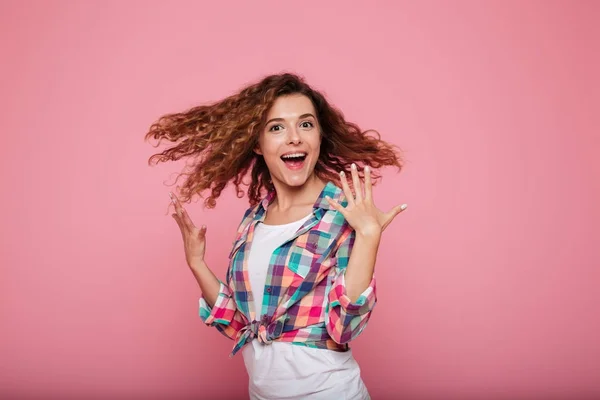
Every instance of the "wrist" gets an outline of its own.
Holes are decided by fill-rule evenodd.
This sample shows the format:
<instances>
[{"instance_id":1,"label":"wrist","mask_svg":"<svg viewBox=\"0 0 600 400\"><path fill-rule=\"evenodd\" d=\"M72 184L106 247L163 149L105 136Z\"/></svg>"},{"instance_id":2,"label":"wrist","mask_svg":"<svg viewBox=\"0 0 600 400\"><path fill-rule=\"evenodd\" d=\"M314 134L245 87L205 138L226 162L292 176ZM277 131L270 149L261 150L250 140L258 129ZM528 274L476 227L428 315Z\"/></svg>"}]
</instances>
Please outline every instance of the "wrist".
<instances>
[{"instance_id":1,"label":"wrist","mask_svg":"<svg viewBox=\"0 0 600 400\"><path fill-rule=\"evenodd\" d=\"M356 232L355 242L355 246L357 245L365 250L369 251L377 252L380 244L381 234L374 233L370 232L364 233L366 232Z\"/></svg>"},{"instance_id":2,"label":"wrist","mask_svg":"<svg viewBox=\"0 0 600 400\"><path fill-rule=\"evenodd\" d=\"M360 230L355 230L356 236L356 238L360 238L366 241L379 243L382 233L381 228L375 227L367 227L369 228L358 229Z\"/></svg>"}]
</instances>

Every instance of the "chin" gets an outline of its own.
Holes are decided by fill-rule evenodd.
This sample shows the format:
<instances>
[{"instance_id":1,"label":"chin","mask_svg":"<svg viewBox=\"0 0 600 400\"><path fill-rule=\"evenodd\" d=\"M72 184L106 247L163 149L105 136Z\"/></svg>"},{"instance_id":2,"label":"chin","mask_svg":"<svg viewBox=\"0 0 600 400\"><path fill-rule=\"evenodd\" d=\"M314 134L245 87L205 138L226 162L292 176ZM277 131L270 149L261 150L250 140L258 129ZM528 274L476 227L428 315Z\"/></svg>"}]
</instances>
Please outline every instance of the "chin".
<instances>
[{"instance_id":1,"label":"chin","mask_svg":"<svg viewBox=\"0 0 600 400\"><path fill-rule=\"evenodd\" d=\"M277 180L281 182L290 187L302 187L312 179L314 174L313 169L307 174L302 174L299 176L290 176L286 174L287 171L283 173L283 177L277 177Z\"/></svg>"},{"instance_id":2,"label":"chin","mask_svg":"<svg viewBox=\"0 0 600 400\"><path fill-rule=\"evenodd\" d=\"M298 179L299 178L293 179L287 179L281 181L287 185L293 187L298 187L302 186L307 183L309 179L305 177L306 178Z\"/></svg>"}]
</instances>

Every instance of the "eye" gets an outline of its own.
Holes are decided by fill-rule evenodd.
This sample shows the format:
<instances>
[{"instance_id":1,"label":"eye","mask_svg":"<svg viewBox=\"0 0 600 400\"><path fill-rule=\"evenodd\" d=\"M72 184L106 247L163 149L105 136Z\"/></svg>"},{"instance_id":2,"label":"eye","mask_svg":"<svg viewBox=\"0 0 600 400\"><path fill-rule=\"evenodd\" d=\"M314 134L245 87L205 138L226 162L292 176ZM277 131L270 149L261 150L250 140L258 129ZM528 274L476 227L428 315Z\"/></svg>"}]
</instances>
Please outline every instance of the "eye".
<instances>
[{"instance_id":1,"label":"eye","mask_svg":"<svg viewBox=\"0 0 600 400\"><path fill-rule=\"evenodd\" d=\"M279 130L283 129L282 125L274 125L269 128L269 131L281 131Z\"/></svg>"},{"instance_id":2,"label":"eye","mask_svg":"<svg viewBox=\"0 0 600 400\"><path fill-rule=\"evenodd\" d=\"M308 121L305 121L300 124L300 126L303 128L307 128L314 127L314 124L312 122Z\"/></svg>"}]
</instances>

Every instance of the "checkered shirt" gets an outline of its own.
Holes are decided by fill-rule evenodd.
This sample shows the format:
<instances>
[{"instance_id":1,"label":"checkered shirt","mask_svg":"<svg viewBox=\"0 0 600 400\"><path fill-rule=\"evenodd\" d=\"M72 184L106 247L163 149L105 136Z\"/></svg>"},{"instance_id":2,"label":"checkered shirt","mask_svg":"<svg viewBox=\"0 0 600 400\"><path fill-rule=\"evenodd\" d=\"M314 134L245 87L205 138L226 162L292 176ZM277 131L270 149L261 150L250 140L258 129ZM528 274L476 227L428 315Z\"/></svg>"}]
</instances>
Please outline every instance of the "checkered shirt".
<instances>
[{"instance_id":1,"label":"checkered shirt","mask_svg":"<svg viewBox=\"0 0 600 400\"><path fill-rule=\"evenodd\" d=\"M355 237L354 231L339 212L331 207L324 196L329 196L336 202L346 205L342 189L330 182L323 189L313 207L313 213L291 238L276 249L271 257L265 284L261 316L256 318L247 264L256 224L264 221L267 209L275 197L275 191L270 192L261 202L247 210L239 226L229 257L229 265L226 276L226 283L220 281L220 290L214 305L210 307L201 295L199 302L199 316L206 325L216 327L220 332L235 341L231 357L254 338L267 345L274 341L291 342L292 344L341 351L349 350L348 343L359 335L364 329L376 303L375 277L354 303L346 294L344 273L348 264Z\"/></svg>"}]
</instances>

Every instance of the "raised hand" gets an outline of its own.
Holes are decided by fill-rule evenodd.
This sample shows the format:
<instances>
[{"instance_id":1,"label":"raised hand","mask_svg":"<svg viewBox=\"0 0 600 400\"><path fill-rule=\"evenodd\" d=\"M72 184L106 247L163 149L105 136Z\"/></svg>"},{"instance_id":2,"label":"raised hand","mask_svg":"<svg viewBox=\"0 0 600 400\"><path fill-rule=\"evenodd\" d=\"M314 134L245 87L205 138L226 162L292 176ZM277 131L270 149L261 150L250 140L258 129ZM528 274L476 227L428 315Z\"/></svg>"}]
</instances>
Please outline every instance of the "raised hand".
<instances>
[{"instance_id":1,"label":"raised hand","mask_svg":"<svg viewBox=\"0 0 600 400\"><path fill-rule=\"evenodd\" d=\"M196 227L185 209L181 204L178 199L173 193L169 192L169 195L173 204L174 204L176 213L172 215L180 228L183 240L186 259L188 266L192 269L198 268L205 265L204 261L206 242L206 226Z\"/></svg>"},{"instance_id":2,"label":"raised hand","mask_svg":"<svg viewBox=\"0 0 600 400\"><path fill-rule=\"evenodd\" d=\"M364 170L364 195L363 192L363 187L359 178L356 165L352 163L351 173L355 192L353 195L346 178L346 174L342 171L340 174L343 190L348 203L346 207L334 202L331 198L327 197L329 204L342 214L351 226L358 234L365 235L380 235L398 214L405 210L407 206L406 204L396 206L386 213L378 209L373 202L370 169L367 165Z\"/></svg>"}]
</instances>

